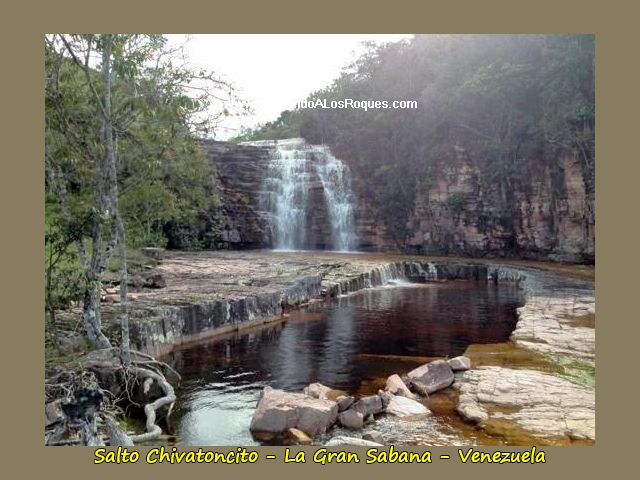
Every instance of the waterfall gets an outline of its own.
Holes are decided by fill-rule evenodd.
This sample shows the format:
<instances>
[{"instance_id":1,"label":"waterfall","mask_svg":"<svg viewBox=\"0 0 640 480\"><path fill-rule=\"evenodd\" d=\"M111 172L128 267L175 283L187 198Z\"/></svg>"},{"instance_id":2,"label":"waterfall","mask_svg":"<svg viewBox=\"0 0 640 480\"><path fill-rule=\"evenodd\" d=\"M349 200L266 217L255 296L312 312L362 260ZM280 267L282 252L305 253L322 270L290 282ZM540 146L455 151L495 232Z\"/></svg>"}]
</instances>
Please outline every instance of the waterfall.
<instances>
[{"instance_id":1,"label":"waterfall","mask_svg":"<svg viewBox=\"0 0 640 480\"><path fill-rule=\"evenodd\" d=\"M395 263L387 263L375 268L373 271L374 277L378 277L378 279L375 283L371 281L372 285L380 286L393 285L400 285L408 283L404 274L402 265Z\"/></svg>"},{"instance_id":2,"label":"waterfall","mask_svg":"<svg viewBox=\"0 0 640 480\"><path fill-rule=\"evenodd\" d=\"M433 263L429 262L427 265L427 274L426 279L429 280L437 280L438 276L437 269Z\"/></svg>"},{"instance_id":3,"label":"waterfall","mask_svg":"<svg viewBox=\"0 0 640 480\"><path fill-rule=\"evenodd\" d=\"M322 184L328 209L331 225L333 249L340 251L348 251L353 249L355 245L353 197L348 169L346 165L331 154L328 148L324 147L316 156L321 160L317 164L317 171Z\"/></svg>"},{"instance_id":4,"label":"waterfall","mask_svg":"<svg viewBox=\"0 0 640 480\"><path fill-rule=\"evenodd\" d=\"M295 250L330 246L333 250L350 251L356 247L353 198L348 167L332 155L328 147L309 145L302 138L274 141L250 142L255 145L271 146L273 150L263 188L263 208L269 214L272 244L276 249Z\"/></svg>"},{"instance_id":5,"label":"waterfall","mask_svg":"<svg viewBox=\"0 0 640 480\"><path fill-rule=\"evenodd\" d=\"M306 152L287 148L288 144L276 147L269 164L264 190L268 196L266 200L268 210L272 216L271 227L275 248L289 250L306 248L306 219L307 211L306 207L310 185L310 173L306 159Z\"/></svg>"}]
</instances>

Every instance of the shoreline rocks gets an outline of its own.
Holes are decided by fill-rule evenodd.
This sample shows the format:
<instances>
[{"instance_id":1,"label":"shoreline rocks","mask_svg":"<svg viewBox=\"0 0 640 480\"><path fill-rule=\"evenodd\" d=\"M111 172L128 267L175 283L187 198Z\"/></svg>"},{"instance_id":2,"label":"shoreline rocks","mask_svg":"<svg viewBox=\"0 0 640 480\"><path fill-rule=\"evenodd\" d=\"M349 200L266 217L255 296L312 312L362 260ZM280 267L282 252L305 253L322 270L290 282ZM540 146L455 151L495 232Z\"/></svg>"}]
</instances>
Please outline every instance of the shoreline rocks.
<instances>
[{"instance_id":1,"label":"shoreline rocks","mask_svg":"<svg viewBox=\"0 0 640 480\"><path fill-rule=\"evenodd\" d=\"M263 390L249 427L252 432L258 432L280 434L291 428L296 428L302 431L310 437L325 433L335 424L338 416L338 407L336 402L329 400L317 399L301 393L289 393L266 386Z\"/></svg>"},{"instance_id":2,"label":"shoreline rocks","mask_svg":"<svg viewBox=\"0 0 640 480\"><path fill-rule=\"evenodd\" d=\"M389 376L386 382L385 390L393 395L399 395L404 396L408 398L413 398L414 396L400 376L396 374Z\"/></svg>"},{"instance_id":3,"label":"shoreline rocks","mask_svg":"<svg viewBox=\"0 0 640 480\"><path fill-rule=\"evenodd\" d=\"M377 394L364 396L357 400L341 391L316 382L305 387L302 393L287 392L266 386L261 393L249 427L255 438L266 439L281 436L287 441L296 444L308 444L308 439L326 433L336 424L351 430L361 430L367 425L374 423L376 415L385 414L408 420L421 418L431 413L428 407L415 399L415 395L408 388L399 375L393 374L387 379L386 390L379 390ZM449 386L448 381L441 381L447 371L453 374L446 360L436 360L411 371L417 380L423 380L423 385L429 385L432 392ZM371 439L381 440L379 435L369 435ZM467 357L462 363L466 365L471 363ZM431 381L429 371L435 380Z\"/></svg>"},{"instance_id":4,"label":"shoreline rocks","mask_svg":"<svg viewBox=\"0 0 640 480\"><path fill-rule=\"evenodd\" d=\"M457 412L467 421L478 424L482 428L490 425L495 430L500 423L507 421L514 424L522 430L538 437L565 437L571 440L579 439L595 441L595 388L578 385L567 380L550 374L532 370L520 370L498 367L485 366L457 374L454 388L460 392L460 397Z\"/></svg>"},{"instance_id":5,"label":"shoreline rocks","mask_svg":"<svg viewBox=\"0 0 640 480\"><path fill-rule=\"evenodd\" d=\"M436 360L427 364L421 366L411 371L407 374L411 387L419 393L423 395L427 395L434 392L445 388L451 385L454 380L454 374L449 364L444 360Z\"/></svg>"}]
</instances>

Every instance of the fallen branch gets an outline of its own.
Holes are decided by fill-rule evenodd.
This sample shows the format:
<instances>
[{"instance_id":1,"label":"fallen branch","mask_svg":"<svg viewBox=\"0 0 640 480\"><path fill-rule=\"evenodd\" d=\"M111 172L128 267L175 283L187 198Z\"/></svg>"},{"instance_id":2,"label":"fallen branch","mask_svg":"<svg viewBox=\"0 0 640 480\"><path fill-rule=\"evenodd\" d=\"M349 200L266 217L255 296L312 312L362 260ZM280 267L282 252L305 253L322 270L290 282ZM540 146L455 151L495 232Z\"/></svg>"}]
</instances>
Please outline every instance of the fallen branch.
<instances>
[{"instance_id":1,"label":"fallen branch","mask_svg":"<svg viewBox=\"0 0 640 480\"><path fill-rule=\"evenodd\" d=\"M156 423L156 411L165 406L169 405L169 412L176 399L175 393L173 388L166 380L163 376L149 369L132 366L127 370L144 383L149 377L158 384L165 395L157 399L153 402L145 405L144 410L146 417L146 433L132 436L131 439L134 442L144 442L156 439L162 434L162 429Z\"/></svg>"}]
</instances>

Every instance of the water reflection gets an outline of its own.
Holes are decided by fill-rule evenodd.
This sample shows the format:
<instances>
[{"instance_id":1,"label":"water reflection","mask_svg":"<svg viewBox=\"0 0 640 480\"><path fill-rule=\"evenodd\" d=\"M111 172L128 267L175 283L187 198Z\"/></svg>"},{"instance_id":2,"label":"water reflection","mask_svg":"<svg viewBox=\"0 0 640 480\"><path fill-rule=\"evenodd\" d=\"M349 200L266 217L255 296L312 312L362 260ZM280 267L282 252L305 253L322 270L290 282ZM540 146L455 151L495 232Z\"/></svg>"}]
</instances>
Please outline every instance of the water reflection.
<instances>
[{"instance_id":1,"label":"water reflection","mask_svg":"<svg viewBox=\"0 0 640 480\"><path fill-rule=\"evenodd\" d=\"M337 299L333 303L317 305L296 313L288 321L174 351L173 364L183 376L183 384L174 415L176 434L183 445L254 445L248 427L260 390L266 385L297 392L310 383L318 382L353 393L361 394L376 390L388 375L405 372L427 357L450 357L462 354L470 343L497 343L506 341L516 325L515 308L522 304L523 296L515 287L471 282L444 283L370 289Z\"/></svg>"}]
</instances>

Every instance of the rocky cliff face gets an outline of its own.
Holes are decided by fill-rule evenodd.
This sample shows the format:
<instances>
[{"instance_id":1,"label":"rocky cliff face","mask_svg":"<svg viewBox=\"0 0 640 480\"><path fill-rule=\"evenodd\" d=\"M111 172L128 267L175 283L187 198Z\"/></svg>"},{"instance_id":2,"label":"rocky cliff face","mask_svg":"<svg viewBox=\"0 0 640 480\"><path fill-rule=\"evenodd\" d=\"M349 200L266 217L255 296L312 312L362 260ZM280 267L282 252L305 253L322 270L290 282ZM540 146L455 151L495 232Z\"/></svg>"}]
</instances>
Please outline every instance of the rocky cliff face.
<instances>
[{"instance_id":1,"label":"rocky cliff face","mask_svg":"<svg viewBox=\"0 0 640 480\"><path fill-rule=\"evenodd\" d=\"M269 148L247 145L240 145L227 142L203 141L202 145L216 170L222 198L222 210L220 214L220 229L218 243L219 248L265 248L269 246L269 227L267 213L260 208L260 198L262 186L262 180L266 173L271 153Z\"/></svg>"},{"instance_id":2,"label":"rocky cliff face","mask_svg":"<svg viewBox=\"0 0 640 480\"><path fill-rule=\"evenodd\" d=\"M577 155L565 152L548 165L542 167L525 182L517 184L500 184L482 185L480 170L470 162L464 151L459 151L459 164L451 168L442 170L429 190L418 195L409 227L411 234L405 244L407 248L423 253L451 254L473 256L499 256L546 259L579 263L593 263L595 259L595 194L594 171L583 164Z\"/></svg>"},{"instance_id":3,"label":"rocky cliff face","mask_svg":"<svg viewBox=\"0 0 640 480\"><path fill-rule=\"evenodd\" d=\"M439 171L429 188L418 189L405 235L391 230L367 196L365 182L353 181L356 199L355 220L358 239L357 249L369 251L400 251L417 253L530 258L583 263L595 262L595 180L593 167L584 165L577 154L566 152L519 184L483 183L481 170L464 150L457 149L458 161ZM220 248L268 248L273 246L269 215L263 203L263 180L267 174L271 150L267 147L207 141L203 144L217 172L223 198L220 240ZM316 201L311 202L308 218L311 248L326 248L330 231L327 225L327 211L320 194L310 192Z\"/></svg>"}]
</instances>

